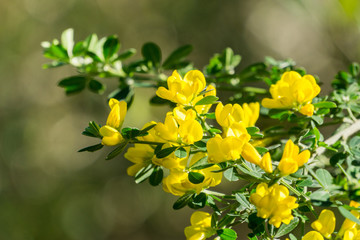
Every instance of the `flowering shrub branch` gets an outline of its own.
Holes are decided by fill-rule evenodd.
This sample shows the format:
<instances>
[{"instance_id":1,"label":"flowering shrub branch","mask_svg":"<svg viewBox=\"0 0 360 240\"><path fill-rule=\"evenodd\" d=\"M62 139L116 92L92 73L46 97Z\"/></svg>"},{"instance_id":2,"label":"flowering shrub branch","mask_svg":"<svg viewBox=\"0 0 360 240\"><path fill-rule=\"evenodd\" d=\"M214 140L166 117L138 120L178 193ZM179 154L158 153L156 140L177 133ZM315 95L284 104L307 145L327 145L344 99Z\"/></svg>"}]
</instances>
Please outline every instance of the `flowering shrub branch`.
<instances>
[{"instance_id":1,"label":"flowering shrub branch","mask_svg":"<svg viewBox=\"0 0 360 240\"><path fill-rule=\"evenodd\" d=\"M106 123L102 126L92 121L82 134L99 139L97 144L79 150L92 152L115 146L105 159L112 159L124 152L124 157L134 164L127 169L127 174L134 177L136 184L148 180L152 186L162 185L163 190L178 197L173 206L176 210L187 206L195 210L190 219L191 225L185 228L186 239L199 240L214 237L226 240L245 238L237 232L238 225L246 224L251 231L247 239L342 239L351 240L360 239L359 203L360 199L360 185L358 179L360 175L360 119L360 66L356 63L351 64L348 72L340 71L332 82L334 91L328 95L321 91L319 79L296 66L292 60L278 61L267 57L264 62L254 64L240 71L236 68L242 59L229 48L211 58L208 65L201 70L196 69L187 58L193 48L187 44L173 51L163 62L160 47L153 43L145 43L141 50L142 60L127 61L136 52L133 48L118 54L121 45L115 35L100 39L94 34L83 41L74 43L72 30L68 29L62 34L61 41L43 42L44 56L53 60L45 68L56 67L68 64L76 68L78 74L60 81L59 85L68 94L77 93L87 88L100 95L106 90L101 78L112 78L119 82L118 87L108 96L110 110ZM166 115L163 122L150 121L141 128L122 127L123 122L138 87L155 88L155 95L149 101L153 104L167 104L172 108ZM222 193L212 189L225 181L241 183L232 184L232 193ZM335 216L333 211L338 211L345 219L341 229L335 230ZM334 125L334 134L325 141L322 131L322 126ZM223 91L231 93L226 101L218 99L217 94ZM305 232L305 225L311 225L313 231ZM319 216L314 209L318 207L324 208ZM261 121L264 128L259 130L257 123ZM253 82L258 82L257 87L252 86Z\"/></svg>"}]
</instances>

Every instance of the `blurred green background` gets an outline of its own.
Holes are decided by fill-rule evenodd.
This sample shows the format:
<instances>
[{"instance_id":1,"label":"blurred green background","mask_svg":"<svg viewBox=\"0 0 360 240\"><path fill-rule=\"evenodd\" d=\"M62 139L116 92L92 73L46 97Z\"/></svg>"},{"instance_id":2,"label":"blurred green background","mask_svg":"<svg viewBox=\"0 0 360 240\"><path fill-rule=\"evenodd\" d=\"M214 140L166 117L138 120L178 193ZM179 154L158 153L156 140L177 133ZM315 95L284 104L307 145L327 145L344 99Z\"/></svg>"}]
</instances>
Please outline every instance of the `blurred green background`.
<instances>
[{"instance_id":1,"label":"blurred green background","mask_svg":"<svg viewBox=\"0 0 360 240\"><path fill-rule=\"evenodd\" d=\"M221 51L226 47L230 47L243 58L240 68L260 60L269 55L277 59L292 58L300 65L305 67L309 73L318 75L325 84L325 93L331 79L338 70L343 69L352 61L359 61L360 49L360 5L358 0L303 0L258 0L254 1L216 0L185 0L179 1L151 0L1 0L0 5L0 53L0 233L0 240L40 240L45 239L60 240L97 240L128 239L132 240L169 239L184 239L183 228L189 224L190 210L173 211L172 205L176 198L162 191L161 187L154 188L146 184L137 185L126 174L126 168L130 165L126 160L118 158L108 162L103 160L106 154L103 150L95 153L77 153L77 149L97 143L80 134L89 121L105 122L108 111L104 97L86 91L68 98L56 85L59 80L74 73L72 68L42 70L41 65L48 61L42 57L41 41L59 38L62 31L70 27L75 28L75 40L81 40L91 33L96 33L100 36L118 35L124 49L132 47L139 49L144 42L152 41L160 45L165 56L181 44L193 44L194 50L190 57L198 68L202 68L213 54ZM124 126L140 127L149 120L162 121L167 108L150 106L148 100L154 90L137 90L134 104L128 113ZM106 80L110 92L112 82ZM245 234L238 239L246 239Z\"/></svg>"}]
</instances>

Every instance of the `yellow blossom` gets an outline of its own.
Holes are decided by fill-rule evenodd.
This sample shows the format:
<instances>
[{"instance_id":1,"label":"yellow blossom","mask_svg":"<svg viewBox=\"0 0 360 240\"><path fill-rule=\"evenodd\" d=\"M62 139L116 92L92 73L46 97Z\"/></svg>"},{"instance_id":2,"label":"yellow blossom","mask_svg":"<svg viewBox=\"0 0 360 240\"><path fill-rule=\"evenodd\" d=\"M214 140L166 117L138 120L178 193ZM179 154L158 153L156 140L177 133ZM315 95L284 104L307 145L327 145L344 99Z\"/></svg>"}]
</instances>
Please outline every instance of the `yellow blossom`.
<instances>
[{"instance_id":1,"label":"yellow blossom","mask_svg":"<svg viewBox=\"0 0 360 240\"><path fill-rule=\"evenodd\" d=\"M187 240L203 240L210 237L216 233L216 232L211 226L211 215L208 213L201 211L195 211L190 218L191 226L186 227L184 230L185 235Z\"/></svg>"},{"instance_id":2,"label":"yellow blossom","mask_svg":"<svg viewBox=\"0 0 360 240\"><path fill-rule=\"evenodd\" d=\"M196 112L192 109L185 110L183 106L179 106L174 108L172 114L178 123L181 124L185 122L187 120L195 120L196 118Z\"/></svg>"},{"instance_id":3,"label":"yellow blossom","mask_svg":"<svg viewBox=\"0 0 360 240\"><path fill-rule=\"evenodd\" d=\"M202 182L198 184L194 184L189 181L188 177L188 173L184 170L174 169L170 170L170 174L163 179L163 190L177 196L181 196L187 192L191 191L199 193L204 189L215 186L221 183L222 175L221 171L217 173L213 172L221 169L218 165L214 165L210 167L205 169L193 171L203 174L205 178ZM193 155L189 165L191 165L207 155L201 152L200 152Z\"/></svg>"},{"instance_id":4,"label":"yellow blossom","mask_svg":"<svg viewBox=\"0 0 360 240\"><path fill-rule=\"evenodd\" d=\"M268 173L272 173L273 172L273 168L270 154L268 151L262 158L259 165L264 171Z\"/></svg>"},{"instance_id":5,"label":"yellow blossom","mask_svg":"<svg viewBox=\"0 0 360 240\"><path fill-rule=\"evenodd\" d=\"M285 146L283 154L278 166L278 168L281 172L284 175L288 175L294 173L298 170L298 168L302 166L309 160L310 156L310 151L308 150L302 151L299 155L299 147L296 145L290 140L289 139Z\"/></svg>"},{"instance_id":6,"label":"yellow blossom","mask_svg":"<svg viewBox=\"0 0 360 240\"><path fill-rule=\"evenodd\" d=\"M206 81L204 75L200 71L196 70L192 70L185 74L184 78L181 77L176 70L171 75L167 80L168 89L161 87L155 93L160 97L182 105L190 105L191 101L204 89L206 85Z\"/></svg>"},{"instance_id":7,"label":"yellow blossom","mask_svg":"<svg viewBox=\"0 0 360 240\"><path fill-rule=\"evenodd\" d=\"M294 109L299 111L303 114L308 116L312 116L313 114L314 107L311 103L313 98L314 98L319 94L321 89L316 82L315 78L311 75L306 75L302 77L300 74L294 71L290 71L284 73L279 81L275 84L271 85L270 89L270 93L273 98L266 98L262 100L262 105L267 108L286 109Z\"/></svg>"},{"instance_id":8,"label":"yellow blossom","mask_svg":"<svg viewBox=\"0 0 360 240\"><path fill-rule=\"evenodd\" d=\"M127 174L130 176L135 176L138 171L152 163L152 159L155 157L154 154L154 150L150 145L142 144L135 144L134 147L130 147L124 155L124 157L135 164L127 168Z\"/></svg>"},{"instance_id":9,"label":"yellow blossom","mask_svg":"<svg viewBox=\"0 0 360 240\"><path fill-rule=\"evenodd\" d=\"M166 115L165 123L158 123L154 128L156 135L166 141L170 142L174 144L180 143L191 144L202 139L203 135L203 131L202 127L199 122L191 118L187 119L182 120L180 125L176 120L172 113Z\"/></svg>"},{"instance_id":10,"label":"yellow blossom","mask_svg":"<svg viewBox=\"0 0 360 240\"><path fill-rule=\"evenodd\" d=\"M254 126L259 116L260 105L257 102L248 104L246 103L243 104L242 107L238 104L226 104L225 106L220 102L217 106L215 110L215 113L216 119L220 126L221 126L225 129L226 129L231 126L234 122L242 122L246 128L247 127Z\"/></svg>"},{"instance_id":11,"label":"yellow blossom","mask_svg":"<svg viewBox=\"0 0 360 240\"><path fill-rule=\"evenodd\" d=\"M111 110L108 116L107 121L105 126L101 127L99 131L103 138L102 139L102 143L103 145L112 146L116 145L122 142L123 138L120 132L121 128L122 125L126 115L127 109L127 105L125 101L119 101L113 98L112 97L109 101L109 105L111 109Z\"/></svg>"},{"instance_id":12,"label":"yellow blossom","mask_svg":"<svg viewBox=\"0 0 360 240\"><path fill-rule=\"evenodd\" d=\"M322 211L318 219L311 224L311 227L321 233L324 237L328 239L331 238L331 234L333 233L335 228L336 220L334 213L330 210L325 209L325 210Z\"/></svg>"},{"instance_id":13,"label":"yellow blossom","mask_svg":"<svg viewBox=\"0 0 360 240\"><path fill-rule=\"evenodd\" d=\"M311 231L307 233L307 235L306 233L302 239L303 240L324 240L323 236L319 233L315 231Z\"/></svg>"},{"instance_id":14,"label":"yellow blossom","mask_svg":"<svg viewBox=\"0 0 360 240\"><path fill-rule=\"evenodd\" d=\"M295 197L289 196L289 190L284 186L277 184L275 184L270 187L265 183L260 183L257 187L255 193L251 194L250 199L251 203L255 205L257 209L257 216L265 219L269 217L269 223L273 225L278 228L280 227L281 223L289 224L293 218L291 210L298 207Z\"/></svg>"}]
</instances>

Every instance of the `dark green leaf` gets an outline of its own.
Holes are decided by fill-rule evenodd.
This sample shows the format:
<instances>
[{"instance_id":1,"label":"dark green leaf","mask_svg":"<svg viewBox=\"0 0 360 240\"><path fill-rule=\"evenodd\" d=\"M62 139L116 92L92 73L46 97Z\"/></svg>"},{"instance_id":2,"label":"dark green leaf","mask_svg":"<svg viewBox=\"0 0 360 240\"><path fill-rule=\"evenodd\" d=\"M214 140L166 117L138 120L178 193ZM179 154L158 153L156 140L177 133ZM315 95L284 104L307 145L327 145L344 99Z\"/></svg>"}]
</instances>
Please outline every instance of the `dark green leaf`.
<instances>
[{"instance_id":1,"label":"dark green leaf","mask_svg":"<svg viewBox=\"0 0 360 240\"><path fill-rule=\"evenodd\" d=\"M117 53L120 47L120 44L118 38L115 36L109 36L106 40L103 46L103 52L105 60L106 60L110 59L113 55Z\"/></svg>"},{"instance_id":2,"label":"dark green leaf","mask_svg":"<svg viewBox=\"0 0 360 240\"><path fill-rule=\"evenodd\" d=\"M159 96L156 95L154 96L150 99L150 103L155 105L159 105L168 104L170 103L170 101L159 97Z\"/></svg>"},{"instance_id":3,"label":"dark green leaf","mask_svg":"<svg viewBox=\"0 0 360 240\"><path fill-rule=\"evenodd\" d=\"M315 108L336 108L337 106L334 102L324 101L322 102L315 103L313 104Z\"/></svg>"},{"instance_id":4,"label":"dark green leaf","mask_svg":"<svg viewBox=\"0 0 360 240\"><path fill-rule=\"evenodd\" d=\"M345 153L339 152L341 153L337 153L333 155L330 159L330 163L332 166L336 166L338 163L341 164L346 160L347 156L347 154Z\"/></svg>"},{"instance_id":5,"label":"dark green leaf","mask_svg":"<svg viewBox=\"0 0 360 240\"><path fill-rule=\"evenodd\" d=\"M164 158L171 154L172 153L178 148L176 147L168 147L170 148L166 148L162 149L156 153L156 157L159 158Z\"/></svg>"},{"instance_id":6,"label":"dark green leaf","mask_svg":"<svg viewBox=\"0 0 360 240\"><path fill-rule=\"evenodd\" d=\"M299 223L299 219L296 217L294 217L289 224L285 224L283 223L278 230L275 236L275 238L278 238L287 234L297 227L298 223Z\"/></svg>"},{"instance_id":7,"label":"dark green leaf","mask_svg":"<svg viewBox=\"0 0 360 240\"><path fill-rule=\"evenodd\" d=\"M82 149L78 150L78 152L83 152L85 151L92 152L102 149L104 145L100 144L96 144L96 145L89 146Z\"/></svg>"},{"instance_id":8,"label":"dark green leaf","mask_svg":"<svg viewBox=\"0 0 360 240\"><path fill-rule=\"evenodd\" d=\"M124 141L120 143L120 145L107 155L106 160L108 160L112 159L118 155L122 152L123 152L128 143L128 141Z\"/></svg>"},{"instance_id":9,"label":"dark green leaf","mask_svg":"<svg viewBox=\"0 0 360 240\"><path fill-rule=\"evenodd\" d=\"M141 129L138 135L139 136L146 136L143 134L148 134L146 133L157 125L158 124L152 124L143 129Z\"/></svg>"},{"instance_id":10,"label":"dark green leaf","mask_svg":"<svg viewBox=\"0 0 360 240\"><path fill-rule=\"evenodd\" d=\"M201 193L195 196L194 195L192 201L189 202L188 205L190 208L196 209L199 209L205 207L207 199L207 195L205 193L201 192Z\"/></svg>"},{"instance_id":11,"label":"dark green leaf","mask_svg":"<svg viewBox=\"0 0 360 240\"><path fill-rule=\"evenodd\" d=\"M90 121L89 124L89 126L84 129L86 130L81 133L84 135L89 136L91 137L102 138L102 137L99 132L100 128L100 126L96 123L94 121Z\"/></svg>"},{"instance_id":12,"label":"dark green leaf","mask_svg":"<svg viewBox=\"0 0 360 240\"><path fill-rule=\"evenodd\" d=\"M203 98L196 103L195 106L200 105L207 105L216 103L219 98L215 96L207 96Z\"/></svg>"},{"instance_id":13,"label":"dark green leaf","mask_svg":"<svg viewBox=\"0 0 360 240\"><path fill-rule=\"evenodd\" d=\"M190 45L184 45L172 52L164 62L163 64L163 68L165 69L169 69L173 68L173 66L182 61L187 56L192 52L193 47Z\"/></svg>"},{"instance_id":14,"label":"dark green leaf","mask_svg":"<svg viewBox=\"0 0 360 240\"><path fill-rule=\"evenodd\" d=\"M139 184L139 183L143 182L150 177L155 169L152 164L149 164L149 165L141 169L135 176L135 183Z\"/></svg>"},{"instance_id":15,"label":"dark green leaf","mask_svg":"<svg viewBox=\"0 0 360 240\"><path fill-rule=\"evenodd\" d=\"M101 83L98 81L94 79L92 79L91 81L90 79L89 85L89 89L93 92L100 94L102 94L105 90L105 86Z\"/></svg>"},{"instance_id":16,"label":"dark green leaf","mask_svg":"<svg viewBox=\"0 0 360 240\"><path fill-rule=\"evenodd\" d=\"M163 169L161 167L157 167L157 169L156 167L150 176L149 181L152 186L156 186L160 184L163 178Z\"/></svg>"},{"instance_id":17,"label":"dark green leaf","mask_svg":"<svg viewBox=\"0 0 360 240\"><path fill-rule=\"evenodd\" d=\"M257 236L254 234L253 233L249 233L248 236L249 240L258 240Z\"/></svg>"},{"instance_id":18,"label":"dark green leaf","mask_svg":"<svg viewBox=\"0 0 360 240\"><path fill-rule=\"evenodd\" d=\"M179 158L184 158L188 155L187 154L186 150L182 147L181 147L175 150L175 156Z\"/></svg>"},{"instance_id":19,"label":"dark green leaf","mask_svg":"<svg viewBox=\"0 0 360 240\"><path fill-rule=\"evenodd\" d=\"M203 174L196 172L189 172L188 176L188 180L192 183L194 184L198 184L203 182L205 178Z\"/></svg>"},{"instance_id":20,"label":"dark green leaf","mask_svg":"<svg viewBox=\"0 0 360 240\"><path fill-rule=\"evenodd\" d=\"M161 51L159 47L159 46L154 43L150 42L146 43L145 43L142 48L142 54L145 60L149 61L153 63L153 66L158 67L160 66L161 58Z\"/></svg>"},{"instance_id":21,"label":"dark green leaf","mask_svg":"<svg viewBox=\"0 0 360 240\"><path fill-rule=\"evenodd\" d=\"M221 239L226 240L236 240L237 238L237 234L234 230L227 228L223 229L221 229L217 230L218 237L219 235Z\"/></svg>"},{"instance_id":22,"label":"dark green leaf","mask_svg":"<svg viewBox=\"0 0 360 240\"><path fill-rule=\"evenodd\" d=\"M85 88L87 80L85 76L71 76L73 77L66 78L62 80L57 85L65 89L66 94L76 93L81 91Z\"/></svg>"},{"instance_id":23,"label":"dark green leaf","mask_svg":"<svg viewBox=\"0 0 360 240\"><path fill-rule=\"evenodd\" d=\"M177 210L182 208L184 207L191 201L194 194L193 192L188 192L184 194L184 195L177 199L177 200L173 205L173 209Z\"/></svg>"},{"instance_id":24,"label":"dark green leaf","mask_svg":"<svg viewBox=\"0 0 360 240\"><path fill-rule=\"evenodd\" d=\"M108 99L113 98L114 98L120 101L123 100L127 102L127 108L129 109L133 101L134 97L134 92L133 87L129 86L127 86L125 87L120 89L120 88L115 90L111 93L108 95Z\"/></svg>"}]
</instances>

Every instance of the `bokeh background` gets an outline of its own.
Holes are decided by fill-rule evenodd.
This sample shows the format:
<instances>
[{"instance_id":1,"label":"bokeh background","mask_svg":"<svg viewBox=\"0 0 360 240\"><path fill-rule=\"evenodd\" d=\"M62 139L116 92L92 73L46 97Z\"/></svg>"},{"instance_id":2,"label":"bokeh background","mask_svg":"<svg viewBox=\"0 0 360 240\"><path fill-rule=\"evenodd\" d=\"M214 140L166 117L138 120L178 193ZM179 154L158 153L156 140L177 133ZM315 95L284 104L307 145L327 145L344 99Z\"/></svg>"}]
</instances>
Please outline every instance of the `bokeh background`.
<instances>
[{"instance_id":1,"label":"bokeh background","mask_svg":"<svg viewBox=\"0 0 360 240\"><path fill-rule=\"evenodd\" d=\"M103 97L87 92L68 97L56 85L59 80L74 73L72 68L42 70L41 65L48 61L42 57L41 41L59 38L62 31L70 27L75 28L75 40L81 40L93 32L101 36L117 34L122 42L123 49L132 47L139 50L144 42L153 41L160 45L165 56L181 44L193 44L194 50L190 57L198 68L202 68L213 54L221 51L228 46L243 57L240 67L262 60L266 56L272 56L277 59L291 58L307 69L309 73L318 75L326 88L337 70L346 69L350 61L360 61L360 4L358 0L258 0L254 1L226 0L183 0L179 1L151 0L0 0L0 9L0 174L0 240L58 240L111 240L120 239L139 240L162 239L184 239L183 228L189 224L190 210L173 211L172 205L176 198L162 191L161 187L154 188L146 184L136 185L130 177L126 176L127 161L120 158L104 162L105 152L87 153L77 153L78 149L96 143L80 134L90 120L105 122L108 111ZM149 120L161 121L167 108L148 105L148 98L154 94L153 90L137 90L135 101L126 118L125 125L140 127ZM239 239L247 239L244 233Z\"/></svg>"}]
</instances>

